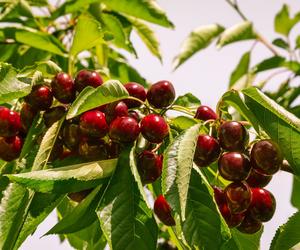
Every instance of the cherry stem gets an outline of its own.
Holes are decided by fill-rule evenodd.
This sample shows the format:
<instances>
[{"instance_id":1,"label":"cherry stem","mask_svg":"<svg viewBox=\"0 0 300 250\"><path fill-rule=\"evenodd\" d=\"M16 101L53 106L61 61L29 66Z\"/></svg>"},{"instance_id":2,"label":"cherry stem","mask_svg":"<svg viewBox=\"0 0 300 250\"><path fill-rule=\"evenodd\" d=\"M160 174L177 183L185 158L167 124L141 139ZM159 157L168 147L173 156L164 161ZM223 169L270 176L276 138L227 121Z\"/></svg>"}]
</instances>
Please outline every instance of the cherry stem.
<instances>
[{"instance_id":1,"label":"cherry stem","mask_svg":"<svg viewBox=\"0 0 300 250\"><path fill-rule=\"evenodd\" d=\"M147 103L139 99L132 96L128 96L127 98L126 96L126 99L130 99L138 102L145 106L148 110L150 113L150 111L157 112L155 110L150 107Z\"/></svg>"},{"instance_id":2,"label":"cherry stem","mask_svg":"<svg viewBox=\"0 0 300 250\"><path fill-rule=\"evenodd\" d=\"M295 174L294 170L292 169L288 161L287 160L283 160L282 167L281 165L281 170L292 174Z\"/></svg>"}]
</instances>

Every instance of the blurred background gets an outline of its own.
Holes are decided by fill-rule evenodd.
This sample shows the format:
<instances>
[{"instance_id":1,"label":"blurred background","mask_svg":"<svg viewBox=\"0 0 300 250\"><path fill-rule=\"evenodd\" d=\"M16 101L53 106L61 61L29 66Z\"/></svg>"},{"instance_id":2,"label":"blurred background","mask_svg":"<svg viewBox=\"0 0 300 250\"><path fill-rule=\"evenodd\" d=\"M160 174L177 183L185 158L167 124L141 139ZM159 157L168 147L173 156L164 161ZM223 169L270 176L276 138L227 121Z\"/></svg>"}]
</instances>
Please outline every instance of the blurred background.
<instances>
[{"instance_id":1,"label":"blurred background","mask_svg":"<svg viewBox=\"0 0 300 250\"><path fill-rule=\"evenodd\" d=\"M128 54L129 62L144 76L151 82L155 82L159 80L166 79L170 80L175 86L178 95L190 92L200 98L203 104L208 105L214 108L218 100L227 89L230 74L238 62L241 55L251 47L252 42L243 42L227 46L218 51L215 46L211 46L193 57L184 64L177 71L172 72L172 59L177 54L181 44L191 30L205 24L218 23L229 27L241 21L241 19L224 0L158 0L159 5L166 11L170 20L174 23L176 28L173 30L164 29L157 26L153 26L161 43L161 47L163 58L163 65L149 53L137 36L133 35L133 42L136 47L139 57L136 59ZM261 241L262 250L268 249L272 239L278 226L284 223L296 210L290 204L290 197L292 182L292 176L283 171L273 177L272 182L268 185L268 189L275 195L277 202L277 207L276 212L272 220L265 224L264 231ZM300 9L299 0L289 0L284 1L280 0L241 0L239 3L241 8L244 13L254 24L258 31L271 41L276 37L273 26L273 19L275 15L281 8L283 3L288 4L291 8L292 15ZM52 213L38 229L35 234L27 239L20 250L38 249L48 250L61 249L72 249L66 242L60 243L59 238L55 236L40 237L52 227L57 221L55 213ZM260 45L255 48L252 59L253 64L254 64L271 55L269 51ZM268 89L275 89L280 82L280 78L277 78L268 85Z\"/></svg>"}]
</instances>

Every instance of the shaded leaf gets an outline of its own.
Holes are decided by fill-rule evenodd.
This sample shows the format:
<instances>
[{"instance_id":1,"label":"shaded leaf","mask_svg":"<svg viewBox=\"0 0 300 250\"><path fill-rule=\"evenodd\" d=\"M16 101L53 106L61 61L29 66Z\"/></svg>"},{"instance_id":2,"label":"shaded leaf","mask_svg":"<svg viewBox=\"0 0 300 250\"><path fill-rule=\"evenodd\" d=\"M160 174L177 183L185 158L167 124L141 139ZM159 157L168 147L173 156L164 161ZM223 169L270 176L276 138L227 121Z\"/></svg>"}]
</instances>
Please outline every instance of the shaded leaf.
<instances>
[{"instance_id":1,"label":"shaded leaf","mask_svg":"<svg viewBox=\"0 0 300 250\"><path fill-rule=\"evenodd\" d=\"M300 209L300 180L298 176L294 176L293 179L293 185L291 199L291 204L295 207L299 209Z\"/></svg>"},{"instance_id":2,"label":"shaded leaf","mask_svg":"<svg viewBox=\"0 0 300 250\"><path fill-rule=\"evenodd\" d=\"M231 74L229 84L229 88L233 86L236 82L249 72L250 60L250 52L246 52L241 58L238 64L234 70Z\"/></svg>"},{"instance_id":3,"label":"shaded leaf","mask_svg":"<svg viewBox=\"0 0 300 250\"><path fill-rule=\"evenodd\" d=\"M29 77L33 76L36 71L37 71L41 72L44 77L52 77L58 73L62 71L62 69L55 63L51 61L41 61L39 62L35 62L35 64L24 68L20 71L18 73L18 77Z\"/></svg>"},{"instance_id":4,"label":"shaded leaf","mask_svg":"<svg viewBox=\"0 0 300 250\"><path fill-rule=\"evenodd\" d=\"M198 98L191 93L187 93L187 94L177 97L177 98L174 103L176 105L180 105L180 106L192 108L192 107L197 108L199 105L200 107L201 102Z\"/></svg>"},{"instance_id":5,"label":"shaded leaf","mask_svg":"<svg viewBox=\"0 0 300 250\"><path fill-rule=\"evenodd\" d=\"M276 46L284 49L288 49L289 47L288 43L286 41L281 38L278 38L274 40L273 39L272 44L276 45Z\"/></svg>"},{"instance_id":6,"label":"shaded leaf","mask_svg":"<svg viewBox=\"0 0 300 250\"><path fill-rule=\"evenodd\" d=\"M178 116L170 120L169 125L173 128L179 131L182 131L188 129L198 123L197 120L194 119L186 116Z\"/></svg>"},{"instance_id":7,"label":"shaded leaf","mask_svg":"<svg viewBox=\"0 0 300 250\"><path fill-rule=\"evenodd\" d=\"M257 73L268 70L276 68L281 67L285 61L285 58L279 56L275 56L264 60L258 64L254 67L254 72Z\"/></svg>"}]
</instances>

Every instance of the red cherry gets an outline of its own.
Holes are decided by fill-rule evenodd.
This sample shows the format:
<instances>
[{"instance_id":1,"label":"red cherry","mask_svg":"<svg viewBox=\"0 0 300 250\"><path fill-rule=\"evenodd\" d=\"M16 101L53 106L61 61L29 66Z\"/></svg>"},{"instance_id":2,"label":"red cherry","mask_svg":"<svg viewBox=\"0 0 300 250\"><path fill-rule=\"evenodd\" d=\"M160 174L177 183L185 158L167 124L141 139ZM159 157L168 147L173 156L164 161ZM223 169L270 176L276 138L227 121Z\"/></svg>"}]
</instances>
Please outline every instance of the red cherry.
<instances>
[{"instance_id":1,"label":"red cherry","mask_svg":"<svg viewBox=\"0 0 300 250\"><path fill-rule=\"evenodd\" d=\"M128 116L128 108L126 104L122 101L118 102L116 102L108 104L105 109L106 119L109 124L112 120L113 120L118 117L127 116Z\"/></svg>"},{"instance_id":2,"label":"red cherry","mask_svg":"<svg viewBox=\"0 0 300 250\"><path fill-rule=\"evenodd\" d=\"M99 74L95 71L92 71L84 69L80 71L79 71L75 79L75 87L78 92L81 92L85 87L90 86L95 88L103 84L103 80Z\"/></svg>"},{"instance_id":3,"label":"red cherry","mask_svg":"<svg viewBox=\"0 0 300 250\"><path fill-rule=\"evenodd\" d=\"M173 85L171 82L163 80L156 83L152 85L151 86L147 93L147 99L150 104L151 105L156 108L164 108L169 106L174 101L175 97L175 90Z\"/></svg>"},{"instance_id":4,"label":"red cherry","mask_svg":"<svg viewBox=\"0 0 300 250\"><path fill-rule=\"evenodd\" d=\"M80 140L79 134L80 136L80 130L79 125L73 122L67 122L64 124L63 131L63 136L62 134L64 144L68 149L72 151L76 151L78 147L79 143L79 138Z\"/></svg>"},{"instance_id":5,"label":"red cherry","mask_svg":"<svg viewBox=\"0 0 300 250\"><path fill-rule=\"evenodd\" d=\"M164 138L168 135L169 131L169 129L168 125L162 116L154 114L149 114L142 119L141 124L141 132L142 134L149 142L154 143L158 143L162 142Z\"/></svg>"},{"instance_id":6,"label":"red cherry","mask_svg":"<svg viewBox=\"0 0 300 250\"><path fill-rule=\"evenodd\" d=\"M25 102L24 103L21 109L20 114L22 128L23 132L27 133L30 128L37 113L37 112L32 106Z\"/></svg>"},{"instance_id":7,"label":"red cherry","mask_svg":"<svg viewBox=\"0 0 300 250\"><path fill-rule=\"evenodd\" d=\"M202 105L198 107L195 115L194 118L199 119L204 121L211 120L216 120L218 117L216 113L209 107L207 106Z\"/></svg>"},{"instance_id":8,"label":"red cherry","mask_svg":"<svg viewBox=\"0 0 300 250\"><path fill-rule=\"evenodd\" d=\"M137 98L144 102L146 100L146 96L147 94L145 88L141 85L137 83L133 82L130 82L124 85L130 96ZM124 101L128 107L129 108L133 108L140 107L141 105L141 103L137 101L128 99L127 99Z\"/></svg>"},{"instance_id":9,"label":"red cherry","mask_svg":"<svg viewBox=\"0 0 300 250\"><path fill-rule=\"evenodd\" d=\"M13 136L14 136L18 133L21 128L22 127L21 122L20 114L9 109L3 106L0 106L0 136L8 137Z\"/></svg>"},{"instance_id":10,"label":"red cherry","mask_svg":"<svg viewBox=\"0 0 300 250\"><path fill-rule=\"evenodd\" d=\"M245 214L244 213L236 214L232 214L227 204L228 203L224 203L219 206L219 208L220 212L225 220L228 226L231 228L239 226L242 222L245 216Z\"/></svg>"},{"instance_id":11,"label":"red cherry","mask_svg":"<svg viewBox=\"0 0 300 250\"><path fill-rule=\"evenodd\" d=\"M105 143L103 140L94 138L82 137L79 144L79 155L86 159L91 161L102 160L108 159L107 148Z\"/></svg>"},{"instance_id":12,"label":"red cherry","mask_svg":"<svg viewBox=\"0 0 300 250\"><path fill-rule=\"evenodd\" d=\"M155 153L154 152L145 150L138 156L137 163L137 168L143 184L153 183L153 182L161 176L162 168L162 156Z\"/></svg>"},{"instance_id":13,"label":"red cherry","mask_svg":"<svg viewBox=\"0 0 300 250\"><path fill-rule=\"evenodd\" d=\"M140 117L138 113L139 112L133 111L135 110L131 110L128 112L128 116L132 118L134 118L138 123L140 121Z\"/></svg>"},{"instance_id":14,"label":"red cherry","mask_svg":"<svg viewBox=\"0 0 300 250\"><path fill-rule=\"evenodd\" d=\"M246 215L242 223L236 228L241 232L247 234L253 234L257 232L261 229L262 225L262 223L261 222L256 220L248 213L246 213Z\"/></svg>"},{"instance_id":15,"label":"red cherry","mask_svg":"<svg viewBox=\"0 0 300 250\"><path fill-rule=\"evenodd\" d=\"M46 126L46 127L50 127L56 122L62 118L65 114L66 112L66 108L63 106L57 106L52 108L51 108L45 111L45 113L43 115L44 122Z\"/></svg>"},{"instance_id":16,"label":"red cherry","mask_svg":"<svg viewBox=\"0 0 300 250\"><path fill-rule=\"evenodd\" d=\"M262 187L260 188L267 186L271 180L272 179L272 175L266 175L259 172L254 169L253 168L250 172L250 174L247 178L246 180L247 184L251 187Z\"/></svg>"},{"instance_id":17,"label":"red cherry","mask_svg":"<svg viewBox=\"0 0 300 250\"><path fill-rule=\"evenodd\" d=\"M66 104L70 103L71 102L75 99L75 86L72 77L66 73L62 72L60 73L58 73L53 79L51 83L51 85L54 97L60 102Z\"/></svg>"},{"instance_id":18,"label":"red cherry","mask_svg":"<svg viewBox=\"0 0 300 250\"><path fill-rule=\"evenodd\" d=\"M11 137L0 137L0 158L5 161L9 161L7 162L17 159L20 155L22 149L23 143L23 142L22 138L18 136L13 136Z\"/></svg>"},{"instance_id":19,"label":"red cherry","mask_svg":"<svg viewBox=\"0 0 300 250\"><path fill-rule=\"evenodd\" d=\"M84 190L77 192L73 193L69 193L68 196L70 199L74 201L79 203L87 197L93 190L94 189L86 189L88 190Z\"/></svg>"},{"instance_id":20,"label":"red cherry","mask_svg":"<svg viewBox=\"0 0 300 250\"><path fill-rule=\"evenodd\" d=\"M170 206L164 197L165 196L159 195L155 201L154 206L154 211L156 215L160 220L163 223L168 226L173 226L175 225L175 221L171 213L171 208Z\"/></svg>"},{"instance_id":21,"label":"red cherry","mask_svg":"<svg viewBox=\"0 0 300 250\"><path fill-rule=\"evenodd\" d=\"M225 203L227 203L225 194L223 189L219 187L215 186L213 186L214 193L214 197L217 204L219 206Z\"/></svg>"},{"instance_id":22,"label":"red cherry","mask_svg":"<svg viewBox=\"0 0 300 250\"><path fill-rule=\"evenodd\" d=\"M108 133L108 126L106 121L105 114L99 111L95 110L91 110L86 112L81 115L80 120L79 127L80 125L80 131L82 135L84 135L92 137L96 137L100 138L104 136Z\"/></svg>"},{"instance_id":23,"label":"red cherry","mask_svg":"<svg viewBox=\"0 0 300 250\"><path fill-rule=\"evenodd\" d=\"M53 96L51 88L46 85L35 85L32 89L31 93L27 96L25 97L25 101L29 103L34 109L39 110L46 110L51 107L53 100Z\"/></svg>"},{"instance_id":24,"label":"red cherry","mask_svg":"<svg viewBox=\"0 0 300 250\"><path fill-rule=\"evenodd\" d=\"M132 142L136 140L140 132L140 128L138 122L134 119L130 117L118 117L110 123L109 134L110 138L114 141L128 143Z\"/></svg>"}]
</instances>

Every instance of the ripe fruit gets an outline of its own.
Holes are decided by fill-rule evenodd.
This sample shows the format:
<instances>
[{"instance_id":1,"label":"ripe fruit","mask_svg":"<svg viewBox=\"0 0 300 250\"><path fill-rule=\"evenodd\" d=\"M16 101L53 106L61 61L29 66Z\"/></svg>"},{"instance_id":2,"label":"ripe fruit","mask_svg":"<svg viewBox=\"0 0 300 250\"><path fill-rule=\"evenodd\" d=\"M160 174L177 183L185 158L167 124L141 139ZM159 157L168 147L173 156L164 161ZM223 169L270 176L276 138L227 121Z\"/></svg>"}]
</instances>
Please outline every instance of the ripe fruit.
<instances>
[{"instance_id":1,"label":"ripe fruit","mask_svg":"<svg viewBox=\"0 0 300 250\"><path fill-rule=\"evenodd\" d=\"M270 220L273 216L276 208L276 202L274 197L271 192L267 191L266 189L258 188L253 188L251 189L252 193L252 200L250 206L248 210L252 217L257 220L264 222L266 222Z\"/></svg>"},{"instance_id":2,"label":"ripe fruit","mask_svg":"<svg viewBox=\"0 0 300 250\"><path fill-rule=\"evenodd\" d=\"M223 191L220 187L214 186L213 187L214 193L214 197L217 204L219 206L227 202L226 199L226 195L225 197L224 189Z\"/></svg>"},{"instance_id":3,"label":"ripe fruit","mask_svg":"<svg viewBox=\"0 0 300 250\"><path fill-rule=\"evenodd\" d=\"M51 127L54 123L62 118L66 112L66 108L63 106L57 106L52 108L51 108L45 111L45 113L43 115L44 122L47 127Z\"/></svg>"},{"instance_id":4,"label":"ripe fruit","mask_svg":"<svg viewBox=\"0 0 300 250\"><path fill-rule=\"evenodd\" d=\"M272 175L265 175L256 171L255 169L251 169L250 173L246 180L247 184L251 187L262 187L260 188L267 186L267 184L271 181L272 177Z\"/></svg>"},{"instance_id":5,"label":"ripe fruit","mask_svg":"<svg viewBox=\"0 0 300 250\"><path fill-rule=\"evenodd\" d=\"M25 133L28 132L29 128L30 128L35 117L37 113L37 112L32 106L25 102L24 102L21 109L20 114L21 123L22 129Z\"/></svg>"},{"instance_id":6,"label":"ripe fruit","mask_svg":"<svg viewBox=\"0 0 300 250\"><path fill-rule=\"evenodd\" d=\"M227 204L228 203L224 203L220 205L219 204L219 208L220 212L225 220L228 226L231 228L235 227L241 224L245 216L245 214L244 213L236 214L232 214Z\"/></svg>"},{"instance_id":7,"label":"ripe fruit","mask_svg":"<svg viewBox=\"0 0 300 250\"><path fill-rule=\"evenodd\" d=\"M93 190L94 189L86 189L88 190L84 190L77 192L73 193L69 193L68 196L70 199L74 201L79 203L80 202L90 194Z\"/></svg>"},{"instance_id":8,"label":"ripe fruit","mask_svg":"<svg viewBox=\"0 0 300 250\"><path fill-rule=\"evenodd\" d=\"M160 177L162 170L162 156L155 153L154 152L145 150L138 156L137 163L137 168L143 184L153 183L156 179Z\"/></svg>"},{"instance_id":9,"label":"ripe fruit","mask_svg":"<svg viewBox=\"0 0 300 250\"><path fill-rule=\"evenodd\" d=\"M95 71L92 71L84 69L80 71L79 71L75 79L75 87L78 92L81 92L85 87L90 86L95 88L103 84L103 80L99 74Z\"/></svg>"},{"instance_id":10,"label":"ripe fruit","mask_svg":"<svg viewBox=\"0 0 300 250\"><path fill-rule=\"evenodd\" d=\"M262 225L262 223L261 222L256 220L248 213L246 213L246 215L242 223L236 228L241 232L247 234L253 234L257 232L261 229Z\"/></svg>"},{"instance_id":11,"label":"ripe fruit","mask_svg":"<svg viewBox=\"0 0 300 250\"><path fill-rule=\"evenodd\" d=\"M2 106L0 106L0 136L8 137L13 136L14 136L18 133L21 128L21 121L20 114L16 112L12 111L6 107Z\"/></svg>"},{"instance_id":12,"label":"ripe fruit","mask_svg":"<svg viewBox=\"0 0 300 250\"><path fill-rule=\"evenodd\" d=\"M109 123L113 120L118 117L127 116L128 116L128 108L125 102L121 101L120 102L116 102L108 104L105 109L106 119L107 123Z\"/></svg>"},{"instance_id":13,"label":"ripe fruit","mask_svg":"<svg viewBox=\"0 0 300 250\"><path fill-rule=\"evenodd\" d=\"M51 83L51 87L53 92L54 97L60 102L66 104L70 103L71 102L75 99L75 86L72 77L66 73L62 72L60 72L54 77Z\"/></svg>"},{"instance_id":14,"label":"ripe fruit","mask_svg":"<svg viewBox=\"0 0 300 250\"><path fill-rule=\"evenodd\" d=\"M146 99L147 94L145 88L141 85L137 83L133 82L130 82L124 85L130 96L134 97L141 100L141 101L145 101ZM140 107L141 105L141 103L137 101L128 99L124 101L128 107L129 108L133 108Z\"/></svg>"},{"instance_id":15,"label":"ripe fruit","mask_svg":"<svg viewBox=\"0 0 300 250\"><path fill-rule=\"evenodd\" d=\"M13 136L11 137L0 137L0 158L5 161L10 161L14 160L18 158L21 152L23 141L21 137L17 136Z\"/></svg>"},{"instance_id":16,"label":"ripe fruit","mask_svg":"<svg viewBox=\"0 0 300 250\"><path fill-rule=\"evenodd\" d=\"M68 149L72 151L76 151L78 147L79 143L79 136L80 132L79 125L73 122L68 122L64 124L62 135L64 144Z\"/></svg>"},{"instance_id":17,"label":"ripe fruit","mask_svg":"<svg viewBox=\"0 0 300 250\"><path fill-rule=\"evenodd\" d=\"M175 221L171 213L171 208L167 201L165 200L164 196L160 195L159 195L155 201L154 206L154 211L156 215L160 220L163 223L168 226L173 226L175 225Z\"/></svg>"},{"instance_id":18,"label":"ripe fruit","mask_svg":"<svg viewBox=\"0 0 300 250\"><path fill-rule=\"evenodd\" d=\"M106 120L105 114L103 112L95 110L91 110L86 112L81 115L80 120L79 127L80 125L80 131L82 135L84 135L92 137L96 137L100 138L104 136L108 133L108 126Z\"/></svg>"},{"instance_id":19,"label":"ripe fruit","mask_svg":"<svg viewBox=\"0 0 300 250\"><path fill-rule=\"evenodd\" d=\"M144 137L150 142L155 143L161 143L166 136L167 136L169 132L169 128L168 125L162 116L154 114L149 114L142 119L141 124L141 132Z\"/></svg>"},{"instance_id":20,"label":"ripe fruit","mask_svg":"<svg viewBox=\"0 0 300 250\"><path fill-rule=\"evenodd\" d=\"M207 135L199 135L198 137L197 144L194 156L194 161L197 166L201 167L205 167L209 165L218 159L220 152L220 148L219 144L217 140L211 136Z\"/></svg>"},{"instance_id":21,"label":"ripe fruit","mask_svg":"<svg viewBox=\"0 0 300 250\"><path fill-rule=\"evenodd\" d=\"M134 119L130 117L118 117L110 123L109 134L110 138L114 141L126 143L128 143L132 142L136 140L140 132L140 128L138 122Z\"/></svg>"},{"instance_id":22,"label":"ripe fruit","mask_svg":"<svg viewBox=\"0 0 300 250\"><path fill-rule=\"evenodd\" d=\"M53 100L53 94L51 88L46 85L35 85L32 89L31 93L27 96L25 97L25 101L29 103L34 109L39 110L46 110L51 107Z\"/></svg>"},{"instance_id":23,"label":"ripe fruit","mask_svg":"<svg viewBox=\"0 0 300 250\"><path fill-rule=\"evenodd\" d=\"M150 104L151 105L156 108L164 108L169 106L174 101L175 97L175 90L172 83L168 81L159 81L151 86L147 93L147 99Z\"/></svg>"},{"instance_id":24,"label":"ripe fruit","mask_svg":"<svg viewBox=\"0 0 300 250\"><path fill-rule=\"evenodd\" d=\"M222 148L229 151L239 151L239 152L243 151L248 143L249 138L248 133L246 129L241 123L233 121L227 121L229 122L224 122L219 128L218 133L219 141Z\"/></svg>"},{"instance_id":25,"label":"ripe fruit","mask_svg":"<svg viewBox=\"0 0 300 250\"><path fill-rule=\"evenodd\" d=\"M134 118L138 123L140 121L140 117L138 113L136 111L132 110L131 109L128 113L128 116L132 118Z\"/></svg>"},{"instance_id":26,"label":"ripe fruit","mask_svg":"<svg viewBox=\"0 0 300 250\"><path fill-rule=\"evenodd\" d=\"M261 172L268 175L271 175L277 172L280 168L282 164L283 158L283 156L279 147L274 141L270 140L260 140L253 145L251 152L251 161L252 167Z\"/></svg>"},{"instance_id":27,"label":"ripe fruit","mask_svg":"<svg viewBox=\"0 0 300 250\"><path fill-rule=\"evenodd\" d=\"M251 200L251 191L249 187L246 183L242 182L234 182L230 184L225 188L226 201L227 200L230 211L234 214L237 214L245 212L248 208L250 204Z\"/></svg>"},{"instance_id":28,"label":"ripe fruit","mask_svg":"<svg viewBox=\"0 0 300 250\"><path fill-rule=\"evenodd\" d=\"M246 179L250 172L251 167L249 158L244 154L237 152L227 152L229 153L225 153L219 158L218 165L218 169L221 176L225 179L231 181L241 181L245 179Z\"/></svg>"},{"instance_id":29,"label":"ripe fruit","mask_svg":"<svg viewBox=\"0 0 300 250\"><path fill-rule=\"evenodd\" d=\"M198 107L195 115L194 118L199 119L204 121L211 120L216 120L218 116L217 115L210 107L203 105L202 105Z\"/></svg>"},{"instance_id":30,"label":"ripe fruit","mask_svg":"<svg viewBox=\"0 0 300 250\"><path fill-rule=\"evenodd\" d=\"M108 158L107 152L107 148L104 141L100 139L84 137L82 137L79 144L79 150L78 148L79 155L86 159L91 161L100 160L104 160Z\"/></svg>"}]
</instances>

